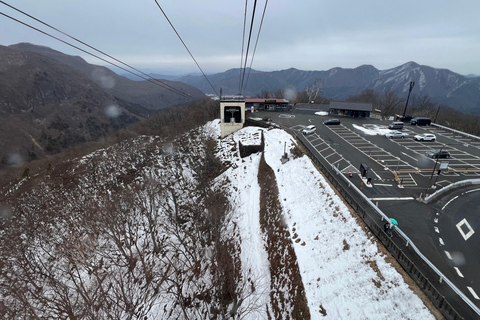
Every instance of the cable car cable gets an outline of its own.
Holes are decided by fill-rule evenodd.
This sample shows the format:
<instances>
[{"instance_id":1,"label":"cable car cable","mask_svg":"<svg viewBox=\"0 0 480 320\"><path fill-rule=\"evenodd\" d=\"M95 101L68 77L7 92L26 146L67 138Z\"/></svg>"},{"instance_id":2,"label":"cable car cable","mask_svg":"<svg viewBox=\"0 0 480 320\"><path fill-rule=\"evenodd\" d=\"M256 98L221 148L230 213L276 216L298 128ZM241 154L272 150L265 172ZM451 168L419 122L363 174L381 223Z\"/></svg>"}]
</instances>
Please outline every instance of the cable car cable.
<instances>
[{"instance_id":1,"label":"cable car cable","mask_svg":"<svg viewBox=\"0 0 480 320\"><path fill-rule=\"evenodd\" d=\"M251 36L253 27L254 19L255 15L256 7L257 0L255 0L253 9L250 27L249 36L247 44L247 48L245 56L245 67L243 70L242 78L241 83L241 88L243 88L244 79L248 56L249 49L251 40Z\"/></svg>"},{"instance_id":2,"label":"cable car cable","mask_svg":"<svg viewBox=\"0 0 480 320\"><path fill-rule=\"evenodd\" d=\"M89 52L81 48L61 39L50 34L46 32L32 26L24 22L10 16L0 11L0 15L2 15L28 27L50 37L70 46L74 48L92 56L107 63L117 67L125 71L141 78L165 89L193 100L198 100L185 93L180 94L179 92L175 91L170 88L163 86L157 82L150 79L137 74L119 65L109 61L99 56Z\"/></svg>"},{"instance_id":3,"label":"cable car cable","mask_svg":"<svg viewBox=\"0 0 480 320\"><path fill-rule=\"evenodd\" d=\"M267 6L268 2L268 0L266 0L263 12L262 17L259 28L255 45L253 53L250 61L250 65L245 83L244 90L245 93L246 89L249 78L250 73L252 69L253 60L255 55L257 46L264 19Z\"/></svg>"},{"instance_id":4,"label":"cable car cable","mask_svg":"<svg viewBox=\"0 0 480 320\"><path fill-rule=\"evenodd\" d=\"M19 12L40 23L68 37L96 51L122 64L123 65L128 67L144 75L148 78L163 85L162 87L166 89L167 87L173 90L172 92L174 92L185 97L197 100L188 94L174 87L169 85L158 79L153 78L147 74L131 66L100 50L99 50L92 46L64 32L46 23L41 20L36 18L31 15L0 0L0 4L1 3ZM136 76L138 76L136 73L129 72ZM139 76L141 78L145 80L149 80L144 78ZM122 68L122 70L129 71ZM109 63L108 61L105 62Z\"/></svg>"},{"instance_id":5,"label":"cable car cable","mask_svg":"<svg viewBox=\"0 0 480 320\"><path fill-rule=\"evenodd\" d=\"M242 47L240 61L240 66L239 73L240 71L239 82L239 89L238 91L240 96L242 90L241 86L241 82L243 66L243 57L244 51L245 33L246 24L247 12L247 8L248 0L245 0L245 4L244 21L243 26L242 43Z\"/></svg>"},{"instance_id":6,"label":"cable car cable","mask_svg":"<svg viewBox=\"0 0 480 320\"><path fill-rule=\"evenodd\" d=\"M194 61L199 69L202 73L204 77L207 81L214 92L218 97L218 94L213 86L200 66L196 60L179 34L164 11L160 5L157 0L154 0L158 7L161 11L171 26L174 31L177 35L180 40Z\"/></svg>"}]
</instances>

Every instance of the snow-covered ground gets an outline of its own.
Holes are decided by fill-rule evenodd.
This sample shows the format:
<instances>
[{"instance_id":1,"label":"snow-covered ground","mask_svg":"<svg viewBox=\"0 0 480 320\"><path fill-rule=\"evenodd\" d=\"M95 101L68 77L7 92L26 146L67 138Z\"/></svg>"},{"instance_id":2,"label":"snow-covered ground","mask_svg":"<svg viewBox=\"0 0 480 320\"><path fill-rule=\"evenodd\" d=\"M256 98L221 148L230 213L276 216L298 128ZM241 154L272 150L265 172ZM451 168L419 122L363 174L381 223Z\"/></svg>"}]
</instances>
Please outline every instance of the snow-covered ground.
<instances>
[{"instance_id":1,"label":"snow-covered ground","mask_svg":"<svg viewBox=\"0 0 480 320\"><path fill-rule=\"evenodd\" d=\"M386 257L378 248L375 238L365 229L361 227L354 216L306 156L294 160L289 151L294 143L292 137L283 130L275 129L269 130L256 127L246 127L220 141L220 154L223 159L232 163L231 168L224 173L231 181L231 199L236 207L236 218L241 228L242 268L251 268L259 281L261 289L255 300L269 302L269 264L259 224L259 194L260 190L257 179L258 167L261 155L257 153L243 159L231 152L226 151L227 145L230 151L232 143L240 140L245 144L259 144L260 131L264 131L265 141L265 160L275 173L279 191L279 199L283 207L283 214L291 234L312 319L435 319L421 300L408 286L393 266L386 261ZM284 164L280 161L286 147L290 160ZM211 130L219 131L219 121L209 123ZM372 134L379 134L378 129L364 129ZM259 319L259 314L252 315L252 319Z\"/></svg>"}]
</instances>

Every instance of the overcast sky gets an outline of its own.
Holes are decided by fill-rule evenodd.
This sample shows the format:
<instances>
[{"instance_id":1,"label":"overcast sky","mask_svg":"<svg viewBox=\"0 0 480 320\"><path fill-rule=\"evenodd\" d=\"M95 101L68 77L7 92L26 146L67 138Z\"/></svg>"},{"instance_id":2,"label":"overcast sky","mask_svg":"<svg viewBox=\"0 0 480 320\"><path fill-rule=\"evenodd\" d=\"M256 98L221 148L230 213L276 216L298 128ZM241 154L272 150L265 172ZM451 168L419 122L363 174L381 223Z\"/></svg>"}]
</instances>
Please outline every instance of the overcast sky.
<instances>
[{"instance_id":1,"label":"overcast sky","mask_svg":"<svg viewBox=\"0 0 480 320\"><path fill-rule=\"evenodd\" d=\"M476 0L371 1L270 0L268 4L252 68L267 71L295 68L303 70L327 70L334 67L353 68L369 63L382 71L411 61L437 68L445 68L461 74L480 74L480 1ZM199 72L198 68L153 0L7 0L0 2L0 12L13 17L72 43L73 41L6 6L3 2L7 3L137 68L157 68L168 74ZM245 1L221 0L157 0L203 70L207 73L220 72L240 67ZM0 45L7 45L26 42L47 46L68 54L79 55L91 63L105 65L105 63L69 46L29 28L0 14ZM252 53L266 0L258 0L250 49ZM247 26L249 27L254 0L248 0Z\"/></svg>"}]
</instances>

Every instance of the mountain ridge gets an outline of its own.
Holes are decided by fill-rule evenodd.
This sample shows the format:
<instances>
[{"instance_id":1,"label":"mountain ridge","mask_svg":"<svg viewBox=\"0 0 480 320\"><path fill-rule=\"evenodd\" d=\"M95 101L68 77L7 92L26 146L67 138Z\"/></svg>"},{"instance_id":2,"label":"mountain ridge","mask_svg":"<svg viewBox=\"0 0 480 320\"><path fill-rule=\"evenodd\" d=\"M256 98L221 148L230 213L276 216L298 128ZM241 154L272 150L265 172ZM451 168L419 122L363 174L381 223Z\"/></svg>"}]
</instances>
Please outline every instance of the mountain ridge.
<instances>
[{"instance_id":1,"label":"mountain ridge","mask_svg":"<svg viewBox=\"0 0 480 320\"><path fill-rule=\"evenodd\" d=\"M462 75L444 68L435 68L409 61L396 67L384 70L380 70L371 65L366 64L353 68L335 67L324 71L306 70L300 70L292 67L284 70L272 71L246 70L248 77L248 84L245 91L245 96L254 96L264 91L273 92L283 89L292 89L298 92L304 91L306 87L312 84L318 79L323 80L323 96L335 100L344 100L359 94L366 89L372 89L381 94L392 91L401 97L407 97L410 81L414 81L415 85L412 91L412 96L429 96L433 102L446 105L465 113L480 114L480 76L475 77ZM240 69L236 68L207 76L214 88L222 88L223 94L238 94L239 86ZM190 75L177 77L178 80L191 85L208 94L214 93L203 76Z\"/></svg>"}]
</instances>

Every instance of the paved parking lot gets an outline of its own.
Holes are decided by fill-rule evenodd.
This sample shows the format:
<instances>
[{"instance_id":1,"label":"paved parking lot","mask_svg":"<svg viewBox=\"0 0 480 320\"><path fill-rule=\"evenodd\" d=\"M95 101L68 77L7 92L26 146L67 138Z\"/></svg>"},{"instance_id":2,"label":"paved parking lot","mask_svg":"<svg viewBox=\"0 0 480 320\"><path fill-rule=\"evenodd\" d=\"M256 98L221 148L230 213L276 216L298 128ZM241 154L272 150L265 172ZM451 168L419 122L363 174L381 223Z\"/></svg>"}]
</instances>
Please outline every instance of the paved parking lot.
<instances>
[{"instance_id":1,"label":"paved parking lot","mask_svg":"<svg viewBox=\"0 0 480 320\"><path fill-rule=\"evenodd\" d=\"M355 119L347 118L342 118L342 124L333 126L325 126L321 122L310 118L308 123L291 125L289 129L301 131L305 125L313 123L317 125L317 133L306 137L317 150L331 165L336 167L345 174L350 173L359 174L359 163L366 163L371 169L369 173L374 181L381 182L396 181L395 185L400 185L404 188L427 188L429 183L435 183L439 187L464 179L480 178L480 142L470 138L466 138L434 127L417 127L408 125L401 131L407 133L407 137L403 139L387 139L379 135L367 135L357 127L374 130L379 129L386 129L389 123L376 120L361 119L360 123L356 123ZM433 159L426 157L425 153L434 149L441 149L450 151L451 157L447 159ZM413 135L426 132L433 133L437 136L436 141L414 141ZM444 170L437 177L437 169L440 162L448 162L448 170ZM344 144L348 144L352 148L346 149ZM319 120L327 118L319 116Z\"/></svg>"},{"instance_id":2,"label":"paved parking lot","mask_svg":"<svg viewBox=\"0 0 480 320\"><path fill-rule=\"evenodd\" d=\"M460 289L480 307L480 281L477 281L480 259L478 255L480 219L478 217L478 197L480 189L476 186L458 188L446 193L431 203L425 205L415 199L434 192L455 182L471 179L480 179L480 139L459 134L447 129L433 126L419 127L406 124L402 132L408 133L404 139L388 139L379 134L370 134L385 129L391 121L382 121L374 119L339 117L341 125L324 126L323 121L334 117L318 115L313 110L297 111L290 113L266 112L273 122L300 133L306 125L315 125L317 129L315 134L307 135L306 139L329 164L336 167L344 174L351 177L352 184L356 186L387 215L398 220L402 229L415 244L419 246L426 257L442 270L450 280L454 280ZM433 159L426 157L425 153L434 149L449 150L451 157L447 159ZM436 135L436 141L414 141L413 136L422 133L432 133ZM367 177L371 179L371 184L366 184L360 173L361 164L368 166ZM438 176L437 172L439 162L448 163L448 170L443 170ZM454 258L460 255L465 258L460 259Z\"/></svg>"}]
</instances>

